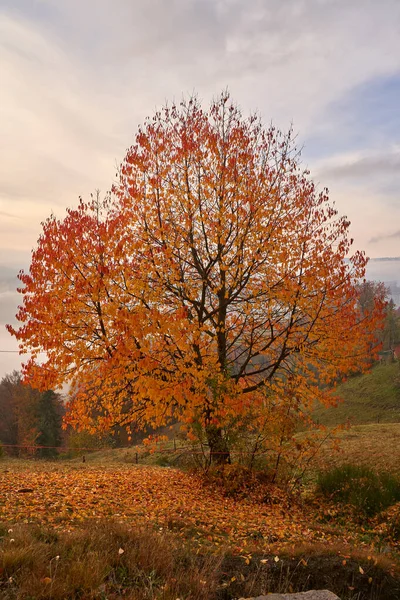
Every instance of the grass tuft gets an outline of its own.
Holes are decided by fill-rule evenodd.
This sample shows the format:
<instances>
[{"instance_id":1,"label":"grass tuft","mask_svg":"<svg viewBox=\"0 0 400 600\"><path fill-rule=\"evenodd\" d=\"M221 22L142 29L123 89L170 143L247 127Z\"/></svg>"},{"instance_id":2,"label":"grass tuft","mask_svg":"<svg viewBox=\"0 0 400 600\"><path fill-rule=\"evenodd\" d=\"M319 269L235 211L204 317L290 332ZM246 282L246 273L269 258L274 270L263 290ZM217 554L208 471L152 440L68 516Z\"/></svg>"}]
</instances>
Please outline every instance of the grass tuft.
<instances>
[{"instance_id":1,"label":"grass tuft","mask_svg":"<svg viewBox=\"0 0 400 600\"><path fill-rule=\"evenodd\" d=\"M337 502L350 505L364 516L371 517L399 501L400 501L400 480L388 473L376 473L368 467L360 465L345 464L328 471L320 472L317 481L317 492Z\"/></svg>"}]
</instances>

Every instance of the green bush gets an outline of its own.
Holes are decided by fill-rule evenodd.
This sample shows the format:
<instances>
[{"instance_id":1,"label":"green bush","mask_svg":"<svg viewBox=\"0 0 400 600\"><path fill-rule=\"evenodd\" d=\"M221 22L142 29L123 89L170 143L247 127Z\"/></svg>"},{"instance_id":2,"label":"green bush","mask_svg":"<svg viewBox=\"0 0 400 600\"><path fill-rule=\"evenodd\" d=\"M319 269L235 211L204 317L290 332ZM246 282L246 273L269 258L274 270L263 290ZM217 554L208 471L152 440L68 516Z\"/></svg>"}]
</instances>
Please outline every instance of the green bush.
<instances>
[{"instance_id":1,"label":"green bush","mask_svg":"<svg viewBox=\"0 0 400 600\"><path fill-rule=\"evenodd\" d=\"M161 454L155 458L155 464L158 466L163 467L167 467L171 466L171 462L170 457L166 455Z\"/></svg>"},{"instance_id":2,"label":"green bush","mask_svg":"<svg viewBox=\"0 0 400 600\"><path fill-rule=\"evenodd\" d=\"M71 430L68 436L67 441L68 452L67 457L74 457L84 455L88 452L95 451L105 448L111 448L111 443L109 437L106 435L93 434L86 431L79 431Z\"/></svg>"},{"instance_id":3,"label":"green bush","mask_svg":"<svg viewBox=\"0 0 400 600\"><path fill-rule=\"evenodd\" d=\"M361 514L369 517L374 515L385 509L400 500L400 481L395 477L388 473L376 473L368 467L348 464L330 470L319 473L317 483L317 492L338 502L350 505L357 509Z\"/></svg>"}]
</instances>

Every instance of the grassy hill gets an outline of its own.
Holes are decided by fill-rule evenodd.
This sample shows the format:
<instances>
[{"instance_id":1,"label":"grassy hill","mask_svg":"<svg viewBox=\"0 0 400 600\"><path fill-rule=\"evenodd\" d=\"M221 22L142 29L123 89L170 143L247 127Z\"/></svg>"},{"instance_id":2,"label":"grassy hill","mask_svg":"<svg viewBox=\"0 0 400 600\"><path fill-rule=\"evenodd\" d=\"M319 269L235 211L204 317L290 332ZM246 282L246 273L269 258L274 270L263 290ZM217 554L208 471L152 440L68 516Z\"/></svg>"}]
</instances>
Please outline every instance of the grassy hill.
<instances>
[{"instance_id":1,"label":"grassy hill","mask_svg":"<svg viewBox=\"0 0 400 600\"><path fill-rule=\"evenodd\" d=\"M319 408L314 412L314 416L317 421L325 425L332 426L349 421L353 424L384 423L391 423L400 422L400 366L397 362L384 365L376 365L369 373L352 377L338 386L336 394L340 400L337 407L328 408Z\"/></svg>"}]
</instances>

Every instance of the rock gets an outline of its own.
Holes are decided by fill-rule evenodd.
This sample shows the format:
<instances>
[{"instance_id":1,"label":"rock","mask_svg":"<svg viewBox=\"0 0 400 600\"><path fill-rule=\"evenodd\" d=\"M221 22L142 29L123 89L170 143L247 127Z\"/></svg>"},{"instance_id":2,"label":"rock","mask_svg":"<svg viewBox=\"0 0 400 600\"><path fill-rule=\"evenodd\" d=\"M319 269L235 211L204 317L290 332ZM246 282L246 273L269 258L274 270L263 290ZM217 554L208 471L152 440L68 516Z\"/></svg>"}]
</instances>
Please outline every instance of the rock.
<instances>
[{"instance_id":1,"label":"rock","mask_svg":"<svg viewBox=\"0 0 400 600\"><path fill-rule=\"evenodd\" d=\"M258 596L253 600L341 600L335 594L327 590L312 590L310 591L297 593L277 594L273 593L266 596Z\"/></svg>"}]
</instances>

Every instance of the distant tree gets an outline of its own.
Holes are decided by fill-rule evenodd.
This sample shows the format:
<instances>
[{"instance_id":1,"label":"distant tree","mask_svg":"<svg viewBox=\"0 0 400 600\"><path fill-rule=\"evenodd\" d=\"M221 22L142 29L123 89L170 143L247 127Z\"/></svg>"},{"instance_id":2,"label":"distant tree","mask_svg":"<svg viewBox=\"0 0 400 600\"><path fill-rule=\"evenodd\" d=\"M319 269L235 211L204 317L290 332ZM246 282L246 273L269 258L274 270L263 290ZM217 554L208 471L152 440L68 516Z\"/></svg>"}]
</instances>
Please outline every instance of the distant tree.
<instances>
[{"instance_id":1,"label":"distant tree","mask_svg":"<svg viewBox=\"0 0 400 600\"><path fill-rule=\"evenodd\" d=\"M357 283L356 287L358 296L358 305L363 317L367 318L375 309L378 302L381 304L387 302L389 297L389 288L382 282L369 280L365 280L360 283Z\"/></svg>"},{"instance_id":2,"label":"distant tree","mask_svg":"<svg viewBox=\"0 0 400 600\"><path fill-rule=\"evenodd\" d=\"M4 377L0 383L0 413L4 415L4 420L1 421L0 430L0 438L3 443L18 446L23 446L27 448L35 446L38 435L37 420L37 408L40 396L39 391L23 383L19 372L15 371L13 373ZM21 454L21 449L16 449L14 453Z\"/></svg>"},{"instance_id":3,"label":"distant tree","mask_svg":"<svg viewBox=\"0 0 400 600\"><path fill-rule=\"evenodd\" d=\"M382 334L382 341L384 350L393 350L396 345L400 342L400 318L396 310L396 307L392 299L390 299L386 306L385 311L385 317L384 328Z\"/></svg>"},{"instance_id":4,"label":"distant tree","mask_svg":"<svg viewBox=\"0 0 400 600\"><path fill-rule=\"evenodd\" d=\"M368 319L371 314L375 311L378 304L384 306L383 313L383 318L375 334L375 345L379 345L383 351L393 350L394 346L400 341L400 320L398 312L392 299L390 299L390 290L383 282L371 281L367 280L357 285L359 309L364 319Z\"/></svg>"},{"instance_id":5,"label":"distant tree","mask_svg":"<svg viewBox=\"0 0 400 600\"><path fill-rule=\"evenodd\" d=\"M18 443L18 432L15 401L14 388L20 384L20 374L15 371L14 372L3 377L0 383L0 441L6 445L14 445Z\"/></svg>"},{"instance_id":6,"label":"distant tree","mask_svg":"<svg viewBox=\"0 0 400 600\"><path fill-rule=\"evenodd\" d=\"M15 371L3 377L0 383L0 442L6 446L15 446L10 452L17 455L25 452L34 453L37 445L59 446L61 441L61 416L63 409L61 397L53 392L49 391L41 392L24 383L19 372ZM45 450L41 455L46 456Z\"/></svg>"},{"instance_id":7,"label":"distant tree","mask_svg":"<svg viewBox=\"0 0 400 600\"><path fill-rule=\"evenodd\" d=\"M48 448L39 448L39 456L46 458L51 458L57 456L57 448L61 446L62 440L62 415L65 413L61 395L51 390L41 393L37 407L37 425L39 433L37 439L38 446L45 446Z\"/></svg>"}]
</instances>

